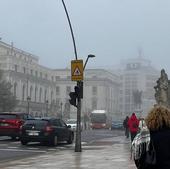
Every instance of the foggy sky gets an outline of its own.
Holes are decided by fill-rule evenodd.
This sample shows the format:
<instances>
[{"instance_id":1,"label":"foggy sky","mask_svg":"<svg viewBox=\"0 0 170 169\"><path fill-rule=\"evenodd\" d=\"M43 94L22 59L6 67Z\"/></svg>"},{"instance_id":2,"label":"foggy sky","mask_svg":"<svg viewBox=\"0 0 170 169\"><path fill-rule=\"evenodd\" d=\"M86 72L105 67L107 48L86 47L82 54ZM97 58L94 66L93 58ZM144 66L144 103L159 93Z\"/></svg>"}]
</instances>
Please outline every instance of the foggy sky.
<instances>
[{"instance_id":1,"label":"foggy sky","mask_svg":"<svg viewBox=\"0 0 170 169\"><path fill-rule=\"evenodd\" d=\"M73 28L75 37L78 55L78 58L85 60L88 54L92 54L96 55L96 58L89 60L87 67L91 67L110 66L119 64L121 60L129 58L134 58L138 56L138 48L142 49L144 57L152 61L153 65L159 68L164 68L170 75L170 18L170 0L86 0L65 0ZM71 35L68 23L61 0L0 0L0 36L4 42L9 43L13 42L15 47L19 48L26 51L39 56L40 64L52 68L64 68L69 66L71 60L75 59L75 58Z\"/></svg>"}]
</instances>

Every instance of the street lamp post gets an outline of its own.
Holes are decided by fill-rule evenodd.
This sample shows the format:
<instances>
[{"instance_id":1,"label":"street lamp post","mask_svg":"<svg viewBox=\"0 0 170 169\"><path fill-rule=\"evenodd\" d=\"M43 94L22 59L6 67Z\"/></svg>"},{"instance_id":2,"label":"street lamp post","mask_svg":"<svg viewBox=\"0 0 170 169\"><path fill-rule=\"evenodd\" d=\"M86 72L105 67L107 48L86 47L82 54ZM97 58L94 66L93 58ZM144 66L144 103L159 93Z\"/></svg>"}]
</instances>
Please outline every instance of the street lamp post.
<instances>
[{"instance_id":1,"label":"street lamp post","mask_svg":"<svg viewBox=\"0 0 170 169\"><path fill-rule=\"evenodd\" d=\"M81 152L81 124L80 126L81 122L81 98L83 97L80 97L80 92L79 95L77 98L77 124L76 136L75 147L75 152ZM66 14L70 29L72 37L73 44L74 48L75 59L78 60L76 47L73 31L71 24L71 23L68 13L66 6L64 2L64 0L62 0L63 6ZM77 81L77 86L79 89L79 93L81 88L82 92L83 90L82 81ZM84 66L83 70L84 70L86 65L89 58L94 57L96 56L92 55L88 55L88 57Z\"/></svg>"},{"instance_id":2,"label":"street lamp post","mask_svg":"<svg viewBox=\"0 0 170 169\"><path fill-rule=\"evenodd\" d=\"M75 152L81 152L81 100L82 96L79 96L81 95L80 93L83 93L83 83L82 81L78 81L77 84L78 89L79 87L79 95L77 98L77 129L76 133L75 148ZM93 58L96 56L94 55L88 55L88 56L86 60L85 64L83 68L83 72L84 71L89 58Z\"/></svg>"},{"instance_id":3,"label":"street lamp post","mask_svg":"<svg viewBox=\"0 0 170 169\"><path fill-rule=\"evenodd\" d=\"M84 71L89 58L94 58L95 56L96 55L89 54L86 60L84 65L83 70Z\"/></svg>"},{"instance_id":4,"label":"street lamp post","mask_svg":"<svg viewBox=\"0 0 170 169\"><path fill-rule=\"evenodd\" d=\"M48 116L48 100L46 100L46 111L45 116Z\"/></svg>"},{"instance_id":5,"label":"street lamp post","mask_svg":"<svg viewBox=\"0 0 170 169\"><path fill-rule=\"evenodd\" d=\"M27 111L28 115L29 113L30 109L29 111L30 107L30 103L31 99L28 95L27 100Z\"/></svg>"},{"instance_id":6,"label":"street lamp post","mask_svg":"<svg viewBox=\"0 0 170 169\"><path fill-rule=\"evenodd\" d=\"M63 118L62 115L63 116L62 112L62 108L63 104L62 101L60 104L61 108L61 119Z\"/></svg>"}]
</instances>

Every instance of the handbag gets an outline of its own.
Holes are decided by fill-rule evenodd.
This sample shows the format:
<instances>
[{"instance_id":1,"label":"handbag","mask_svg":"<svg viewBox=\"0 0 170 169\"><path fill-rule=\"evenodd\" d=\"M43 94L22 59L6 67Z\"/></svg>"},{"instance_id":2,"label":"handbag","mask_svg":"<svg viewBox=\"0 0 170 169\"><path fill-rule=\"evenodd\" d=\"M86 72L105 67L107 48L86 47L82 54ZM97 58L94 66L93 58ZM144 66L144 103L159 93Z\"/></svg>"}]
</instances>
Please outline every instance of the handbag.
<instances>
[{"instance_id":1,"label":"handbag","mask_svg":"<svg viewBox=\"0 0 170 169\"><path fill-rule=\"evenodd\" d=\"M152 140L151 140L149 145L149 149L150 150L146 151L145 161L146 165L155 165L156 163L156 153Z\"/></svg>"},{"instance_id":2,"label":"handbag","mask_svg":"<svg viewBox=\"0 0 170 169\"><path fill-rule=\"evenodd\" d=\"M155 169L156 163L156 153L152 140L150 140L149 149L147 151L143 152L140 158L141 159L135 160L136 165L138 169Z\"/></svg>"}]
</instances>

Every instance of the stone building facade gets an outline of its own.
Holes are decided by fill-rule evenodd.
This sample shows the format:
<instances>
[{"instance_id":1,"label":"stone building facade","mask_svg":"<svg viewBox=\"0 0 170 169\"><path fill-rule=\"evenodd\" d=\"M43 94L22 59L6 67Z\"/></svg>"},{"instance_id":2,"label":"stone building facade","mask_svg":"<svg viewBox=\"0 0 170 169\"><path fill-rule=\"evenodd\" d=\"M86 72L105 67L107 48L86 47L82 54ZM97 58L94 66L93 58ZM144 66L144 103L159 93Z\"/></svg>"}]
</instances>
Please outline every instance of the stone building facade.
<instances>
[{"instance_id":1,"label":"stone building facade","mask_svg":"<svg viewBox=\"0 0 170 169\"><path fill-rule=\"evenodd\" d=\"M121 80L120 105L120 111L123 112L124 116L129 115L130 115L134 112L136 112L139 117L142 116L144 117L155 103L155 92L154 87L159 76L159 71L152 66L150 61L140 56L139 57L130 59L127 59L122 65L123 71L122 69L121 76ZM139 103L140 101L142 102L137 105L136 104L135 97L134 95L137 90L139 94L142 94L138 97L141 97Z\"/></svg>"},{"instance_id":2,"label":"stone building facade","mask_svg":"<svg viewBox=\"0 0 170 169\"><path fill-rule=\"evenodd\" d=\"M51 69L46 67L39 64L39 58L34 55L24 51L17 48L12 44L8 44L0 41L0 69L4 71L4 76L12 85L12 91L15 96L19 102L17 106L15 111L21 111L28 112L36 116L61 116L65 118L76 118L76 108L70 106L69 99L69 92L74 90L75 82L71 81L71 73L70 69ZM119 113L119 98L119 92L120 80L118 76L103 69L86 69L84 77L84 97L82 101L82 115L89 114L92 110L97 109L106 109L110 114L112 116Z\"/></svg>"}]
</instances>

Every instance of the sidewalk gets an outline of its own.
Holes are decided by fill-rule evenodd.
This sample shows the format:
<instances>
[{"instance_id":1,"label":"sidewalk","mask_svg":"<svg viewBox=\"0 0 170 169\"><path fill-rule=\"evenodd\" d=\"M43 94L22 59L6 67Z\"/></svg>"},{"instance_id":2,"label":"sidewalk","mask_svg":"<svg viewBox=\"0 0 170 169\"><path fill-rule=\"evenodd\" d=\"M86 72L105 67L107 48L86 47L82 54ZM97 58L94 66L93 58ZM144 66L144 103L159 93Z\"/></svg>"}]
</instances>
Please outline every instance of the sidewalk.
<instances>
[{"instance_id":1,"label":"sidewalk","mask_svg":"<svg viewBox=\"0 0 170 169\"><path fill-rule=\"evenodd\" d=\"M97 143L89 145L82 145L82 152L74 152L74 149L64 150L57 150L56 152L50 153L43 155L11 162L7 164L9 166L2 169L59 169L137 169L134 165L133 160L130 159L130 144L129 140L126 140L126 138L121 136L122 137L116 137L108 139L100 140Z\"/></svg>"}]
</instances>

